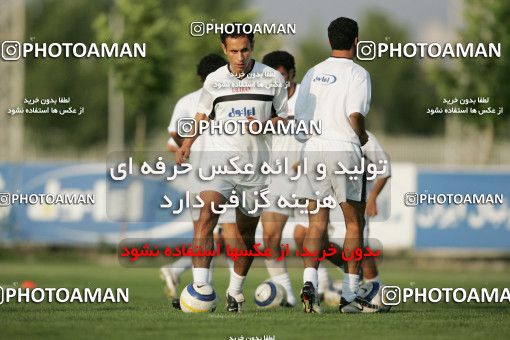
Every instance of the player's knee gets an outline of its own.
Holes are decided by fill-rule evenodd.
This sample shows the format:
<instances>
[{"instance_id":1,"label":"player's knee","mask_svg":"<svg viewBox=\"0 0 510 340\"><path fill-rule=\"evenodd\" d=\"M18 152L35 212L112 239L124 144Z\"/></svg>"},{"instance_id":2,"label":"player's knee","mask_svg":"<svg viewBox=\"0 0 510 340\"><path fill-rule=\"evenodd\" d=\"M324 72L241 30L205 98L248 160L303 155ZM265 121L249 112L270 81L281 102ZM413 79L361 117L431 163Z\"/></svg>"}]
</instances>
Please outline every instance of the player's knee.
<instances>
[{"instance_id":1,"label":"player's knee","mask_svg":"<svg viewBox=\"0 0 510 340\"><path fill-rule=\"evenodd\" d=\"M245 242L254 240L255 238L255 233L256 229L254 228L242 228L238 231Z\"/></svg>"},{"instance_id":2,"label":"player's knee","mask_svg":"<svg viewBox=\"0 0 510 340\"><path fill-rule=\"evenodd\" d=\"M196 224L195 223L196 228L195 233L198 233L203 235L206 234L211 234L212 236L213 230L216 224L217 218L214 214L210 214L207 212L203 212L205 213L201 213L200 217Z\"/></svg>"},{"instance_id":3,"label":"player's knee","mask_svg":"<svg viewBox=\"0 0 510 340\"><path fill-rule=\"evenodd\" d=\"M293 236L297 247L300 249L302 249L303 244L305 236L306 236L306 229L302 227L298 228L296 226L296 230L295 228Z\"/></svg>"},{"instance_id":4,"label":"player's knee","mask_svg":"<svg viewBox=\"0 0 510 340\"><path fill-rule=\"evenodd\" d=\"M323 239L325 234L327 230L327 224L320 222L316 223L311 223L309 227L308 233L314 237L320 238Z\"/></svg>"},{"instance_id":5,"label":"player's knee","mask_svg":"<svg viewBox=\"0 0 510 340\"><path fill-rule=\"evenodd\" d=\"M263 239L264 239L265 246L268 247L272 248L274 247L278 247L281 241L281 234L273 230L269 231L264 231Z\"/></svg>"}]
</instances>

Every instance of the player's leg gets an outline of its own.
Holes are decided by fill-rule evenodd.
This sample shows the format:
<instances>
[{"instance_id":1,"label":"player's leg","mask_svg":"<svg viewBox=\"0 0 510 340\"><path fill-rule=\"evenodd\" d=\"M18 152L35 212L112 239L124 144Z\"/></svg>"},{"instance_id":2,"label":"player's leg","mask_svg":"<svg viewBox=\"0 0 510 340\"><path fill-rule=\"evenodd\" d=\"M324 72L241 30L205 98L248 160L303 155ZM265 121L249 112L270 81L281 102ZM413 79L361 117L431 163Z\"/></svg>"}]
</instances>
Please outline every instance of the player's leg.
<instances>
[{"instance_id":1,"label":"player's leg","mask_svg":"<svg viewBox=\"0 0 510 340\"><path fill-rule=\"evenodd\" d=\"M318 290L320 301L325 301L329 305L333 305L337 306L340 299L338 290L333 289L333 284L327 268L323 262L321 262L317 270L318 278ZM309 228L299 223L295 228L294 233L294 241L299 252L302 253L303 249L303 244L307 229ZM327 257L328 260L336 266L343 268L343 261L341 257L341 247L333 242L333 246L338 252L332 256ZM332 247L328 239L325 240L325 247L327 248Z\"/></svg>"},{"instance_id":2,"label":"player's leg","mask_svg":"<svg viewBox=\"0 0 510 340\"><path fill-rule=\"evenodd\" d=\"M378 292L372 298L369 302L379 307L379 312L388 312L392 306L385 306L382 302L382 289L384 285L380 277L376 262L376 258L372 257L364 257L361 265L363 274L363 285L361 286L362 290L367 291L371 290L378 289ZM366 224L364 230L364 247L369 246L369 219L366 215Z\"/></svg>"},{"instance_id":3,"label":"player's leg","mask_svg":"<svg viewBox=\"0 0 510 340\"><path fill-rule=\"evenodd\" d=\"M348 302L353 301L356 296L356 293L359 287L359 270L361 263L361 261L353 256L356 249L362 249L362 235L364 223L364 202L347 201L340 204L344 216L346 227L346 233L344 241L343 250L346 258L352 258L351 260L347 261L343 271L345 272L342 293L342 297Z\"/></svg>"},{"instance_id":4,"label":"player's leg","mask_svg":"<svg viewBox=\"0 0 510 340\"><path fill-rule=\"evenodd\" d=\"M333 280L324 260L319 264L318 271L318 290L321 301L330 306L339 306L341 295L341 289L335 289ZM325 238L324 249L330 252L331 247L335 249L334 254L325 258L339 270L343 270L344 262L341 255L342 249L338 243L339 239L329 239L329 235L331 227L331 221L328 225L328 232Z\"/></svg>"},{"instance_id":5,"label":"player's leg","mask_svg":"<svg viewBox=\"0 0 510 340\"><path fill-rule=\"evenodd\" d=\"M255 232L259 220L259 216L248 216L244 214L238 209L236 209L236 224L224 230L225 240L226 246L243 250L252 249L255 242ZM234 312L241 312L244 301L243 288L246 277L254 257L248 256L247 257L241 256L234 262L234 270L231 272L229 285L227 291L227 311Z\"/></svg>"},{"instance_id":6,"label":"player's leg","mask_svg":"<svg viewBox=\"0 0 510 340\"><path fill-rule=\"evenodd\" d=\"M378 270L374 259L371 257L365 257L362 262L362 268L364 280L366 282L375 282L382 283L380 279L378 274Z\"/></svg>"},{"instance_id":7,"label":"player's leg","mask_svg":"<svg viewBox=\"0 0 510 340\"><path fill-rule=\"evenodd\" d=\"M313 214L310 212L316 210L318 202L315 200L311 200L308 206L309 216L309 225L303 244L303 250L318 254L322 251L324 244L324 240L327 229L329 214L329 208L319 208L317 213ZM303 281L304 283L301 294L301 298L303 303L305 313L320 313L320 302L318 292L318 275L317 270L319 263L316 257L308 256L304 258L304 266Z\"/></svg>"},{"instance_id":8,"label":"player's leg","mask_svg":"<svg viewBox=\"0 0 510 340\"><path fill-rule=\"evenodd\" d=\"M164 291L166 296L170 299L177 301L176 305L180 307L178 299L179 295L178 290L180 282L180 276L188 269L192 267L192 257L180 257L174 262L170 264L162 266L159 271L160 277L165 283ZM183 191L187 190L185 182L183 178L180 178L171 184L178 190ZM186 222L189 222L190 229L195 222L193 216L192 210L190 208L189 215L186 215L189 211L185 211L185 217L189 216Z\"/></svg>"},{"instance_id":9,"label":"player's leg","mask_svg":"<svg viewBox=\"0 0 510 340\"><path fill-rule=\"evenodd\" d=\"M379 277L379 274L374 257L364 257L362 263L362 268L363 278L365 282L378 282L381 286L382 282ZM370 231L369 224L369 220L368 216L365 216L365 220L366 222L363 234L364 238L364 247L367 247L369 244L369 237Z\"/></svg>"},{"instance_id":10,"label":"player's leg","mask_svg":"<svg viewBox=\"0 0 510 340\"><path fill-rule=\"evenodd\" d=\"M176 261L171 264L164 266L160 268L160 277L165 283L164 291L166 296L171 299L173 304L176 308L180 309L179 299L178 294L178 289L180 282L180 276L187 270L192 267L192 258L184 256L180 258ZM198 213L195 219L193 212L190 208L190 221L193 225L193 230L197 229L196 228L196 224L198 217Z\"/></svg>"},{"instance_id":11,"label":"player's leg","mask_svg":"<svg viewBox=\"0 0 510 340\"><path fill-rule=\"evenodd\" d=\"M220 216L219 222L221 227L217 229L219 232L215 235L215 243L220 245L221 249L225 250L225 244L226 246L225 238L226 238L225 234L225 230L232 230L238 227L235 222L235 210L231 215L234 217L232 219L228 218L224 220L233 221L231 222L222 222L225 216L224 215ZM232 273L234 267L234 263L230 257L226 256L225 260L229 269L229 272ZM227 215L230 216L230 214Z\"/></svg>"},{"instance_id":12,"label":"player's leg","mask_svg":"<svg viewBox=\"0 0 510 340\"><path fill-rule=\"evenodd\" d=\"M225 202L226 198L218 192L214 191L204 191L200 193L200 198L204 201L204 206L201 208L198 220L195 224L193 243L193 249L213 250L214 248L213 231L219 218L219 215L214 213L211 206L213 204L216 206ZM209 269L212 258L209 256L195 256L192 261L193 265L193 283L209 283Z\"/></svg>"},{"instance_id":13,"label":"player's leg","mask_svg":"<svg viewBox=\"0 0 510 340\"><path fill-rule=\"evenodd\" d=\"M171 264L164 266L160 268L160 275L161 279L165 282L165 286L164 291L166 296L171 299L178 299L178 289L180 282L180 276L188 269L192 267L192 259L189 257L181 257L176 261Z\"/></svg>"},{"instance_id":14,"label":"player's leg","mask_svg":"<svg viewBox=\"0 0 510 340\"><path fill-rule=\"evenodd\" d=\"M305 239L307 227L301 224L297 224L295 227L293 236L296 244L297 250L301 253L302 253L304 240Z\"/></svg>"},{"instance_id":15,"label":"player's leg","mask_svg":"<svg viewBox=\"0 0 510 340\"><path fill-rule=\"evenodd\" d=\"M341 203L341 208L344 215L346 226L346 234L344 244L344 253L347 258L353 258L345 264L345 273L343 281L341 302L339 308L341 312L347 313L374 312L380 311L377 308L368 304L357 296L357 292L359 288L359 270L362 262L354 256L355 249L362 249L363 245L363 228L365 224L365 219L364 215L365 205L363 201L359 202L349 200Z\"/></svg>"},{"instance_id":16,"label":"player's leg","mask_svg":"<svg viewBox=\"0 0 510 340\"><path fill-rule=\"evenodd\" d=\"M287 302L289 306L295 306L296 301L287 269L285 259L276 260L281 256L281 242L283 229L288 219L288 215L286 215L270 211L264 211L261 216L261 220L263 228L263 237L265 248L270 248L273 256L269 259L265 260L265 264L272 281L281 285L284 287L287 293Z\"/></svg>"}]
</instances>

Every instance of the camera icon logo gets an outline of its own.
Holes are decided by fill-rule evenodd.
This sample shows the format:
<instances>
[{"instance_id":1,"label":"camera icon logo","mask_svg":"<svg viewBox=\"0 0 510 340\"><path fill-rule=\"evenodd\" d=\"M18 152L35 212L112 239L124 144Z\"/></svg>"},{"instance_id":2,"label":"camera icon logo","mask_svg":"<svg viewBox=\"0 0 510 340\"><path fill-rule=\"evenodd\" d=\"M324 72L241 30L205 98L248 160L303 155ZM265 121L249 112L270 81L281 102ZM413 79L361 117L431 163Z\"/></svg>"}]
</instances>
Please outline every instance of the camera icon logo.
<instances>
[{"instance_id":1,"label":"camera icon logo","mask_svg":"<svg viewBox=\"0 0 510 340\"><path fill-rule=\"evenodd\" d=\"M5 207L10 205L11 204L10 193L0 193L0 207Z\"/></svg>"},{"instance_id":2,"label":"camera icon logo","mask_svg":"<svg viewBox=\"0 0 510 340\"><path fill-rule=\"evenodd\" d=\"M384 286L382 289L382 303L387 306L395 306L400 304L401 302L401 288L397 286Z\"/></svg>"},{"instance_id":3,"label":"camera icon logo","mask_svg":"<svg viewBox=\"0 0 510 340\"><path fill-rule=\"evenodd\" d=\"M419 205L418 204L418 194L415 192L409 192L404 195L404 205L410 207Z\"/></svg>"},{"instance_id":4,"label":"camera icon logo","mask_svg":"<svg viewBox=\"0 0 510 340\"><path fill-rule=\"evenodd\" d=\"M192 22L190 25L190 33L191 35L196 37L203 36L205 33L205 23L203 22Z\"/></svg>"},{"instance_id":5,"label":"camera icon logo","mask_svg":"<svg viewBox=\"0 0 510 340\"><path fill-rule=\"evenodd\" d=\"M358 60L374 60L376 56L376 46L375 42L371 41L359 41L357 45L357 49L356 54Z\"/></svg>"},{"instance_id":6,"label":"camera icon logo","mask_svg":"<svg viewBox=\"0 0 510 340\"><path fill-rule=\"evenodd\" d=\"M193 137L197 134L197 130L195 127L195 122L194 118L182 118L178 120L177 125L177 134L181 137Z\"/></svg>"},{"instance_id":7,"label":"camera icon logo","mask_svg":"<svg viewBox=\"0 0 510 340\"><path fill-rule=\"evenodd\" d=\"M20 42L16 41L4 41L1 46L1 56L3 60L8 61L14 61L20 59L21 55L21 46Z\"/></svg>"}]
</instances>

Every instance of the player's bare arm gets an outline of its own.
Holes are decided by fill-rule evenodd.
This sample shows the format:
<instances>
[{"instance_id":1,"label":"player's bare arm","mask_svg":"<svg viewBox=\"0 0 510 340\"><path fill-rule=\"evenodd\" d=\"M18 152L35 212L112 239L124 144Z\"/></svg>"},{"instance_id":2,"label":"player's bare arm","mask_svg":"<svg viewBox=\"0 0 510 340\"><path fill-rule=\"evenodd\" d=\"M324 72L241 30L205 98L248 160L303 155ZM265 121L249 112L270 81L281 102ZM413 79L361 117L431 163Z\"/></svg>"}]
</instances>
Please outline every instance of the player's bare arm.
<instances>
[{"instance_id":1,"label":"player's bare arm","mask_svg":"<svg viewBox=\"0 0 510 340\"><path fill-rule=\"evenodd\" d=\"M383 189L387 182L389 177L384 177L386 178L378 178L374 184L374 186L369 195L367 199L366 209L365 212L367 216L372 217L377 216L378 212L376 201L378 196Z\"/></svg>"},{"instance_id":2,"label":"player's bare arm","mask_svg":"<svg viewBox=\"0 0 510 340\"><path fill-rule=\"evenodd\" d=\"M366 132L365 125L365 118L362 114L358 112L354 112L349 115L349 120L352 127L357 136L359 137L361 146L365 145L368 141L368 136Z\"/></svg>"},{"instance_id":3,"label":"player's bare arm","mask_svg":"<svg viewBox=\"0 0 510 340\"><path fill-rule=\"evenodd\" d=\"M176 150L181 147L184 141L184 138L180 136L174 131L173 130L170 134L171 138L175 141L178 146L176 149Z\"/></svg>"},{"instance_id":4,"label":"player's bare arm","mask_svg":"<svg viewBox=\"0 0 510 340\"><path fill-rule=\"evenodd\" d=\"M209 121L209 117L203 113L197 113L194 119L196 124L194 124L190 133L190 137L184 137L181 147L177 151L175 156L175 160L177 164L181 164L186 161L189 157L191 151L190 150L193 143L198 138L200 134L195 130L202 120Z\"/></svg>"}]
</instances>

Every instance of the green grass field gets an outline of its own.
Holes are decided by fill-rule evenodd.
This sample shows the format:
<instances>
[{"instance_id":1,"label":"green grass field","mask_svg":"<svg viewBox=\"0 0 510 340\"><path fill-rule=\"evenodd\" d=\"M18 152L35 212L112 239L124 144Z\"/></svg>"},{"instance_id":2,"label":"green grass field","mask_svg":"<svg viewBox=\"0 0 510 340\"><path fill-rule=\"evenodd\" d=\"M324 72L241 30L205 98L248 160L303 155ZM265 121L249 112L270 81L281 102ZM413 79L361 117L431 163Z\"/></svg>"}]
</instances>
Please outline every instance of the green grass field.
<instances>
[{"instance_id":1,"label":"green grass field","mask_svg":"<svg viewBox=\"0 0 510 340\"><path fill-rule=\"evenodd\" d=\"M510 337L510 304L454 304L418 304L408 303L397 307L387 314L342 315L335 308L326 307L323 315L305 315L300 308L260 311L255 308L253 301L254 288L267 276L264 268L255 268L250 272L245 291L247 300L245 313L238 315L227 314L224 310L224 294L227 284L227 270L223 268L215 270L215 289L222 299L216 312L209 314L185 314L172 308L163 294L163 287L155 268L132 269L121 267L111 261L63 262L36 260L32 262L5 260L0 261L0 285L4 286L25 280L33 280L41 287L93 288L98 287L130 287L130 301L126 304L61 304L57 303L27 304L8 303L0 306L0 339L23 338L79 339L83 338L142 339L221 339L258 337L262 339L264 335L275 335L277 340L286 339L381 338L401 339L424 338L466 338L497 339ZM446 271L387 265L382 268L385 282L406 287L501 287L510 287L510 272L506 271L485 271L456 268ZM300 288L302 270L296 268L291 271L295 292ZM191 275L188 271L183 278L184 283L190 281ZM333 273L339 278L339 273Z\"/></svg>"}]
</instances>

